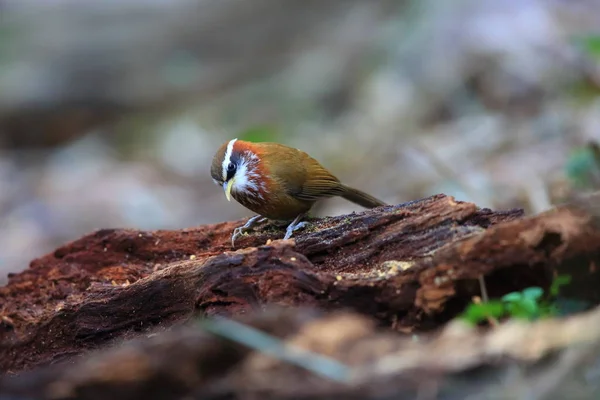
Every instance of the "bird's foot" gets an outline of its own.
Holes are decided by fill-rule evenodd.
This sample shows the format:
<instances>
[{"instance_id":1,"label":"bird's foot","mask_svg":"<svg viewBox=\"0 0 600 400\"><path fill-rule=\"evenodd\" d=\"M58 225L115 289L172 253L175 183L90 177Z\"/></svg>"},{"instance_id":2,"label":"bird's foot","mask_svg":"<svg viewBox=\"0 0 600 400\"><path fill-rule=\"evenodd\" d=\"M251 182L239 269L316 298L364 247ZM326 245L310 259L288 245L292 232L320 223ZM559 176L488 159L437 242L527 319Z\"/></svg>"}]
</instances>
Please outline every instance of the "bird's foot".
<instances>
[{"instance_id":1,"label":"bird's foot","mask_svg":"<svg viewBox=\"0 0 600 400\"><path fill-rule=\"evenodd\" d=\"M283 239L286 240L290 238L293 234L296 231L307 226L307 222L304 221L300 222L303 217L306 216L302 214L295 218L288 226L286 230L286 233Z\"/></svg>"},{"instance_id":2,"label":"bird's foot","mask_svg":"<svg viewBox=\"0 0 600 400\"><path fill-rule=\"evenodd\" d=\"M304 222L300 222L294 225L289 225L287 229L286 228L286 233L284 237L284 240L290 239L294 232L302 228L306 227L307 223L307 222L302 221Z\"/></svg>"},{"instance_id":3,"label":"bird's foot","mask_svg":"<svg viewBox=\"0 0 600 400\"><path fill-rule=\"evenodd\" d=\"M266 220L268 218L265 218L259 215L256 215L248 220L243 226L235 228L232 235L231 239L232 247L236 247L234 245L235 241L238 237L243 235L247 233L245 232L250 229L257 224L262 222Z\"/></svg>"}]
</instances>

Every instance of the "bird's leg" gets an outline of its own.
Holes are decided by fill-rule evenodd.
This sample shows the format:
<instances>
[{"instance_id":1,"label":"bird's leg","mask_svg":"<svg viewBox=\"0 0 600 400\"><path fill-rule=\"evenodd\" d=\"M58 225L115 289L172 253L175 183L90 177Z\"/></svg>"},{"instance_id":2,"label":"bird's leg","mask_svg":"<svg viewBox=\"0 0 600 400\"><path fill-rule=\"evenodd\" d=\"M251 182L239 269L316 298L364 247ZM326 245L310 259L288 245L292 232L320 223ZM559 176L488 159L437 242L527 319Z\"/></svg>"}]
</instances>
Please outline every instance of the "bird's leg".
<instances>
[{"instance_id":1,"label":"bird's leg","mask_svg":"<svg viewBox=\"0 0 600 400\"><path fill-rule=\"evenodd\" d=\"M302 221L304 222L299 222L307 215L304 213L299 215L288 225L284 239L285 240L289 239L295 231L306 226L308 222Z\"/></svg>"},{"instance_id":2,"label":"bird's leg","mask_svg":"<svg viewBox=\"0 0 600 400\"><path fill-rule=\"evenodd\" d=\"M235 228L233 232L231 240L232 242L232 247L234 247L234 243L237 237L241 236L242 235L248 230L258 223L260 223L268 219L260 215L256 215L248 220L243 226Z\"/></svg>"}]
</instances>

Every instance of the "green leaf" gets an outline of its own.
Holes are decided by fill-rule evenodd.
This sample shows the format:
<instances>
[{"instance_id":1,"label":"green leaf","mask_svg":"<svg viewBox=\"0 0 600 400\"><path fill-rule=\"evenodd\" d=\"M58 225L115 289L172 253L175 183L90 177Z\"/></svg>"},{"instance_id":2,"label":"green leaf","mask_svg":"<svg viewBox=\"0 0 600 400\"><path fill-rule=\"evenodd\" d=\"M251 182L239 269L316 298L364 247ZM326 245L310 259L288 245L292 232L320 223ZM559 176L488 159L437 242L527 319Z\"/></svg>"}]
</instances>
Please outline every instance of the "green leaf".
<instances>
[{"instance_id":1,"label":"green leaf","mask_svg":"<svg viewBox=\"0 0 600 400\"><path fill-rule=\"evenodd\" d=\"M521 302L520 305L523 309L528 317L534 317L538 315L539 310L539 306L537 302L533 299L525 297Z\"/></svg>"},{"instance_id":2,"label":"green leaf","mask_svg":"<svg viewBox=\"0 0 600 400\"><path fill-rule=\"evenodd\" d=\"M505 302L517 302L521 300L523 296L522 293L518 292L512 292L505 295L500 299Z\"/></svg>"},{"instance_id":3,"label":"green leaf","mask_svg":"<svg viewBox=\"0 0 600 400\"><path fill-rule=\"evenodd\" d=\"M492 301L478 304L471 303L464 312L462 316L463 319L469 322L476 324L485 320L488 318L499 318L503 316L505 312L504 307L502 303L497 301Z\"/></svg>"},{"instance_id":4,"label":"green leaf","mask_svg":"<svg viewBox=\"0 0 600 400\"><path fill-rule=\"evenodd\" d=\"M556 277L555 277L549 290L549 292L550 296L555 297L559 294L560 288L562 286L568 285L571 281L572 279L571 275L560 275Z\"/></svg>"},{"instance_id":5,"label":"green leaf","mask_svg":"<svg viewBox=\"0 0 600 400\"><path fill-rule=\"evenodd\" d=\"M507 294L502 297L502 300L505 304L506 309L510 317L515 318L533 319L540 316L542 307L538 300L543 296L543 290L539 287L529 287L520 292L512 292Z\"/></svg>"},{"instance_id":6,"label":"green leaf","mask_svg":"<svg viewBox=\"0 0 600 400\"><path fill-rule=\"evenodd\" d=\"M534 286L526 288L520 292L513 292L505 294L500 301L494 300L478 304L470 304L461 316L463 320L476 324L490 318L498 319L505 316L512 318L526 319L530 320L558 315L563 307L556 302L551 303L544 299L544 291L541 287ZM556 277L550 290L554 293L558 293L558 288L562 285L569 283L572 278L568 275L561 275ZM571 303L570 305L577 307L581 307L581 303L576 305Z\"/></svg>"},{"instance_id":7,"label":"green leaf","mask_svg":"<svg viewBox=\"0 0 600 400\"><path fill-rule=\"evenodd\" d=\"M509 315L513 318L530 319L534 319L538 314L539 308L536 302L532 301L529 299L523 298L521 301L508 303L506 306Z\"/></svg>"},{"instance_id":8,"label":"green leaf","mask_svg":"<svg viewBox=\"0 0 600 400\"><path fill-rule=\"evenodd\" d=\"M536 300L540 299L543 295L543 289L539 287L530 287L523 290L523 296L525 299L529 299L535 302Z\"/></svg>"}]
</instances>

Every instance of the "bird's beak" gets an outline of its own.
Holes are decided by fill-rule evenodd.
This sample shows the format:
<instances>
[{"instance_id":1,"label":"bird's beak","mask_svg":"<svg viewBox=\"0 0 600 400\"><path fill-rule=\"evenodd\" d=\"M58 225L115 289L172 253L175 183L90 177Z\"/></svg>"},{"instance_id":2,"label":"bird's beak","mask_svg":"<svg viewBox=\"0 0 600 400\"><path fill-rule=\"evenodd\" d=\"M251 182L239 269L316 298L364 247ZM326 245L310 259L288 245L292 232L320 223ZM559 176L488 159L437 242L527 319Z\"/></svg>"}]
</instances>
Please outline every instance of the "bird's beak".
<instances>
[{"instance_id":1,"label":"bird's beak","mask_svg":"<svg viewBox=\"0 0 600 400\"><path fill-rule=\"evenodd\" d=\"M225 194L226 197L228 201L231 201L231 189L234 182L234 177L227 182L223 183L223 187Z\"/></svg>"}]
</instances>

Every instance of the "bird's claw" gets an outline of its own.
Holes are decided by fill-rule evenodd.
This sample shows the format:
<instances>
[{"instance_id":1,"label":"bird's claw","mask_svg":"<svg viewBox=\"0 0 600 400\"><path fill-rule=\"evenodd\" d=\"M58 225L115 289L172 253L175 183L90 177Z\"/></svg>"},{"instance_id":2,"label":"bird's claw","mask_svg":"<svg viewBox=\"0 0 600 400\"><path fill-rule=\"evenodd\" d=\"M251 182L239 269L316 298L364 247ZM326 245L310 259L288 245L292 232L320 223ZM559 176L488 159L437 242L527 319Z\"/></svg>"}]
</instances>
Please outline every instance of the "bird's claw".
<instances>
[{"instance_id":1,"label":"bird's claw","mask_svg":"<svg viewBox=\"0 0 600 400\"><path fill-rule=\"evenodd\" d=\"M283 239L286 240L290 238L293 234L296 231L307 226L307 222L303 221L304 222L293 223L288 226L286 230L286 233Z\"/></svg>"},{"instance_id":2,"label":"bird's claw","mask_svg":"<svg viewBox=\"0 0 600 400\"><path fill-rule=\"evenodd\" d=\"M232 247L236 247L234 245L236 239L240 236L247 234L244 230L243 227L239 227L235 228L232 235L231 240Z\"/></svg>"},{"instance_id":3,"label":"bird's claw","mask_svg":"<svg viewBox=\"0 0 600 400\"><path fill-rule=\"evenodd\" d=\"M234 247L235 241L238 237L247 234L246 230L247 231L257 223L266 220L266 218L262 217L261 218L260 214L249 219L243 226L235 228L234 230L231 238L232 248Z\"/></svg>"},{"instance_id":4,"label":"bird's claw","mask_svg":"<svg viewBox=\"0 0 600 400\"><path fill-rule=\"evenodd\" d=\"M247 234L247 230L248 230L258 223L266 220L267 219L258 215L251 218L242 226L235 228L231 238L232 248L236 247L235 246L235 240L239 237ZM304 215L299 215L294 221L287 226L286 233L284 237L284 240L291 238L294 232L306 226L308 223L304 221L300 222Z\"/></svg>"}]
</instances>

